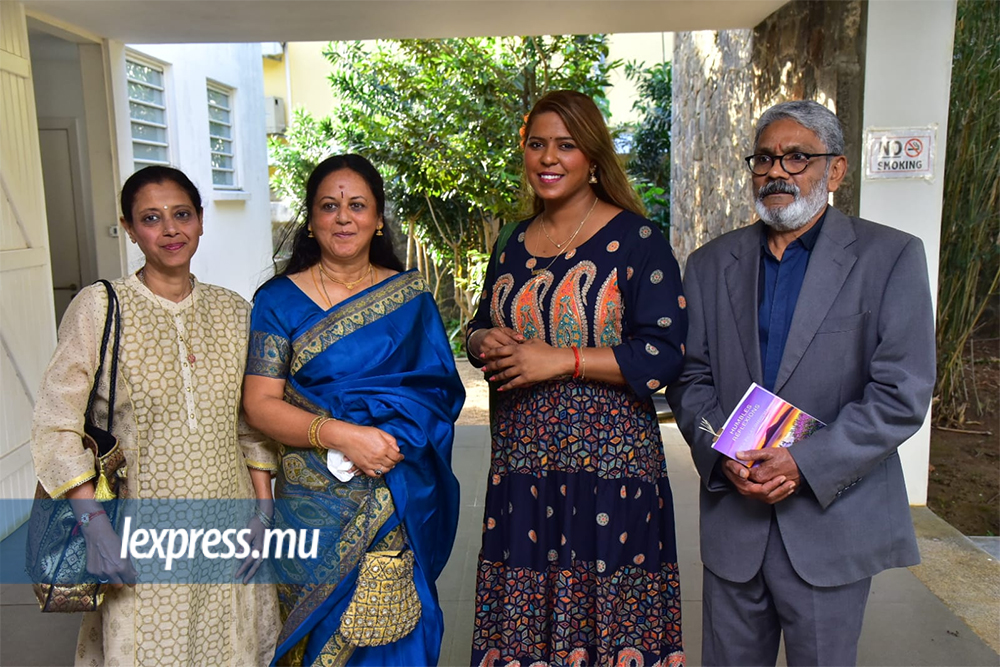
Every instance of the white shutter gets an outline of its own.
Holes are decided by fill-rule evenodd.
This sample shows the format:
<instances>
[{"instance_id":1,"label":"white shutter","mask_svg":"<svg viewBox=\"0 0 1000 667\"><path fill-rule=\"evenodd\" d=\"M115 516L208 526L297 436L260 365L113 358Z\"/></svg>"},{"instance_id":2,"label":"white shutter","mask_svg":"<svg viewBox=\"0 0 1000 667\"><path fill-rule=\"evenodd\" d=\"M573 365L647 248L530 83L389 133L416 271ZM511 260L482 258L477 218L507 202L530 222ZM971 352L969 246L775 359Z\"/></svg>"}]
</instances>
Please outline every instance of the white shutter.
<instances>
[{"instance_id":1,"label":"white shutter","mask_svg":"<svg viewBox=\"0 0 1000 667\"><path fill-rule=\"evenodd\" d=\"M0 346L0 486L0 537L6 536L26 518L27 503L12 503L9 499L32 497L36 484L29 448L30 426L34 395L55 345L55 323L38 131L31 75L27 32L23 4L0 1L0 168Z\"/></svg>"}]
</instances>

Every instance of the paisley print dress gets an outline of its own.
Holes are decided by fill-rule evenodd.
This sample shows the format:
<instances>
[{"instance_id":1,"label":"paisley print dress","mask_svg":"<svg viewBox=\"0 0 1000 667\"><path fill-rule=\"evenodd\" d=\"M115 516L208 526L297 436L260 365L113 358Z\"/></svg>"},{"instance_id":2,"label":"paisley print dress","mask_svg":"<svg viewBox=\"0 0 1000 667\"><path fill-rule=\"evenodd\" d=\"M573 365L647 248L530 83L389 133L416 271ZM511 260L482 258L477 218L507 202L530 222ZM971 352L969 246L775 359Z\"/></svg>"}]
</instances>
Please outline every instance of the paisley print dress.
<instances>
[{"instance_id":1,"label":"paisley print dress","mask_svg":"<svg viewBox=\"0 0 1000 667\"><path fill-rule=\"evenodd\" d=\"M531 256L523 244L529 221L521 222L500 254L491 259L480 304L469 330L503 325L557 347L611 347L627 384L615 385L587 380L559 379L495 395L492 424L492 456L477 577L477 598L472 665L583 665L676 666L684 663L673 509L661 438L651 394L673 380L681 370L687 324L679 270L667 241L648 219L623 211L583 244L558 259Z\"/></svg>"}]
</instances>

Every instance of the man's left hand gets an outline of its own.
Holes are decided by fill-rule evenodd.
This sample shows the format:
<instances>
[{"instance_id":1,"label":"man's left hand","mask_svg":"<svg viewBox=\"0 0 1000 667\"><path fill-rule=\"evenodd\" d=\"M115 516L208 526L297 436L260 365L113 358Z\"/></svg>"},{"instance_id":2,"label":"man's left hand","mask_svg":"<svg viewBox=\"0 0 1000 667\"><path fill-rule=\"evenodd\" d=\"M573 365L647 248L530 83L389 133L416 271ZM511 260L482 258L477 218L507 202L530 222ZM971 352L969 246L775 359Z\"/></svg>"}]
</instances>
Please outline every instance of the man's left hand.
<instances>
[{"instance_id":1,"label":"man's left hand","mask_svg":"<svg viewBox=\"0 0 1000 667\"><path fill-rule=\"evenodd\" d=\"M773 447L768 449L743 451L737 452L737 458L743 461L758 462L755 466L749 469L750 474L749 479L754 482L762 484L776 477L781 476L794 483L796 489L800 487L800 471L791 454L785 447Z\"/></svg>"}]
</instances>

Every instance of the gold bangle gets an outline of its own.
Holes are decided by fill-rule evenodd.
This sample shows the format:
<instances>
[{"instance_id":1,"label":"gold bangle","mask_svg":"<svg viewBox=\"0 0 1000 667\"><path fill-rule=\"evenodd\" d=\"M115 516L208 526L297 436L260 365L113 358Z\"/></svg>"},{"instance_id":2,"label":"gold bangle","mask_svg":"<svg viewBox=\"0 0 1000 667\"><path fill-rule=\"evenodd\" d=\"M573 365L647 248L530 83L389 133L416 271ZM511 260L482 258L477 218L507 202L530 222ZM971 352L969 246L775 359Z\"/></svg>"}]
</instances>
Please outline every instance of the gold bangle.
<instances>
[{"instance_id":1,"label":"gold bangle","mask_svg":"<svg viewBox=\"0 0 1000 667\"><path fill-rule=\"evenodd\" d=\"M308 430L308 440L311 445L318 449L327 449L322 443L320 439L320 432L322 428L327 422L334 421L332 418L321 416L317 416L311 423Z\"/></svg>"},{"instance_id":2,"label":"gold bangle","mask_svg":"<svg viewBox=\"0 0 1000 667\"><path fill-rule=\"evenodd\" d=\"M580 370L579 379L583 381L586 377L586 362L585 357L583 352L585 348L579 348L580 364Z\"/></svg>"},{"instance_id":3,"label":"gold bangle","mask_svg":"<svg viewBox=\"0 0 1000 667\"><path fill-rule=\"evenodd\" d=\"M307 435L308 440L309 444L315 447L316 446L316 434L317 428L324 418L323 416L316 416L311 422L308 428Z\"/></svg>"}]
</instances>

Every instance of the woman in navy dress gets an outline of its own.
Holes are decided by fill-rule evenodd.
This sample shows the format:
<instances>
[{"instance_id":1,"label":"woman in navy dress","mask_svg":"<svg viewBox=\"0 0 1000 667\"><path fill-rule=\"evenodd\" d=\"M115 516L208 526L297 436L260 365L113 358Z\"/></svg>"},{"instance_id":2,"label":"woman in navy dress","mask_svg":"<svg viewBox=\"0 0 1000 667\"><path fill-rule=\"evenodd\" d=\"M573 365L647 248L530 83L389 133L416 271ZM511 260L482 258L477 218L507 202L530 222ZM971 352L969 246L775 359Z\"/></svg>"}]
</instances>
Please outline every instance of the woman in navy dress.
<instances>
[{"instance_id":1,"label":"woman in navy dress","mask_svg":"<svg viewBox=\"0 0 1000 667\"><path fill-rule=\"evenodd\" d=\"M658 421L650 395L675 379L681 370L687 324L678 265L663 234L643 216L643 208L616 158L612 141L599 110L588 96L569 91L555 91L539 100L527 118L524 145L525 179L534 192L534 216L518 224L493 250L478 311L468 327L467 350L497 391L492 406L492 457L477 578L477 603L472 660L473 665L589 665L676 666L684 663L673 509Z\"/></svg>"}]
</instances>

